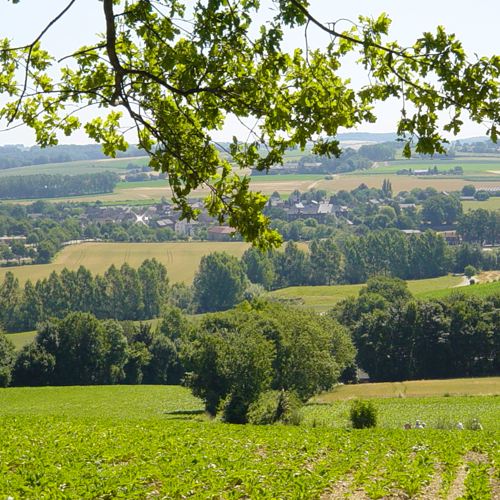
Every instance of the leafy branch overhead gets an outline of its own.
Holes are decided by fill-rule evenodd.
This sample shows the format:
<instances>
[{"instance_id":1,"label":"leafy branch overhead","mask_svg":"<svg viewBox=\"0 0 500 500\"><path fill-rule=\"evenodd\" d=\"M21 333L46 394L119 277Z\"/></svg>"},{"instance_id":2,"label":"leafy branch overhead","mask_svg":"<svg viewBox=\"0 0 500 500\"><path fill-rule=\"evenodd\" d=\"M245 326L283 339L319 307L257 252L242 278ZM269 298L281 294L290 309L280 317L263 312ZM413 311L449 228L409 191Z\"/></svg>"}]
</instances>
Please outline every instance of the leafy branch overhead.
<instances>
[{"instance_id":1,"label":"leafy branch overhead","mask_svg":"<svg viewBox=\"0 0 500 500\"><path fill-rule=\"evenodd\" d=\"M313 141L315 154L340 155L339 143L333 139L340 127L349 128L377 120L372 108L377 102L396 97L404 103L396 130L405 143L404 155L409 156L413 147L419 153L443 152L443 131L460 132L464 115L476 122L488 124L488 135L496 142L500 115L499 84L500 56L469 59L455 36L438 27L436 33L425 33L409 48L388 40L390 20L384 13L375 19L362 17L347 31L337 31L336 24L314 18L306 0L273 0L273 16L259 27L256 20L269 11L257 0L199 0L192 8L177 0L101 1L106 33L96 37L95 45L84 47L58 61L41 47L45 33L73 7L73 0L26 46L14 47L8 39L0 40L0 93L9 100L0 110L0 118L11 127L23 122L35 131L37 142L43 146L55 145L59 132L70 135L82 126L90 138L101 143L108 156L127 148L123 127L132 120L140 146L150 155L152 167L168 174L175 202L187 218L197 217L187 202L188 195L202 186L210 189L206 202L209 213L237 228L246 239L262 247L277 246L282 238L269 227L269 221L261 212L267 198L250 190L249 180L239 168L266 170L282 162L285 150ZM229 149L231 164L212 138L213 132L222 128L229 114L245 122L256 123L244 141L235 138ZM284 36L289 27L304 27L306 40L312 28L328 33L331 41L321 50L299 47L291 54L284 49ZM370 83L359 89L339 76L339 68L354 54L365 68ZM108 115L82 123L76 110L92 106L109 110Z\"/></svg>"}]
</instances>

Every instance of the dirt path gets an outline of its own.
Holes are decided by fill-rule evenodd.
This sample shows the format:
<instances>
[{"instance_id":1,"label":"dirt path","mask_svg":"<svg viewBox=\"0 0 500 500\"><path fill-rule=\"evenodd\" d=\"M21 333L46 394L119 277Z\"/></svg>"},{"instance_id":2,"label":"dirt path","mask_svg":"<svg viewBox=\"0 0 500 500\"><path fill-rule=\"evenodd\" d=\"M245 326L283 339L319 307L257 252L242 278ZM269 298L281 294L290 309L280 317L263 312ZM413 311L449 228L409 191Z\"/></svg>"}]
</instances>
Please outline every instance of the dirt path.
<instances>
[{"instance_id":1,"label":"dirt path","mask_svg":"<svg viewBox=\"0 0 500 500\"><path fill-rule=\"evenodd\" d=\"M453 288L463 287L465 286L469 286L469 277L468 279L465 275L464 277L463 275L462 280L459 284L453 286Z\"/></svg>"},{"instance_id":2,"label":"dirt path","mask_svg":"<svg viewBox=\"0 0 500 500\"><path fill-rule=\"evenodd\" d=\"M463 462L458 469L456 476L452 484L448 493L447 500L457 500L463 497L466 491L465 481L466 479L469 467L468 466L468 462L477 463L475 464L484 463L488 463L488 456L481 453L471 451L466 454L463 458Z\"/></svg>"}]
</instances>

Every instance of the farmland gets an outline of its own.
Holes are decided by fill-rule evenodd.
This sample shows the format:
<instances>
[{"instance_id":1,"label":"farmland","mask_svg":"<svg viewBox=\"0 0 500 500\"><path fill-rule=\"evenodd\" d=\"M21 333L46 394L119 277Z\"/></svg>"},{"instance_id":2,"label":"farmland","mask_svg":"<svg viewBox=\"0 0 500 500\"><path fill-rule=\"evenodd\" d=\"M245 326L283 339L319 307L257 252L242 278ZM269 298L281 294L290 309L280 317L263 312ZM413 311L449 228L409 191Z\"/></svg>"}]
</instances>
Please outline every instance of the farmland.
<instances>
[{"instance_id":1,"label":"farmland","mask_svg":"<svg viewBox=\"0 0 500 500\"><path fill-rule=\"evenodd\" d=\"M452 160L398 160L391 162L382 162L372 169L334 175L327 179L323 174L299 174L265 175L252 177L251 183L253 190L262 192L268 195L276 191L286 196L296 189L303 192L312 188L323 189L330 193L344 189L351 190L363 183L370 187L380 187L384 177L391 181L394 192L407 191L417 187L423 188L431 186L439 190L457 191L467 184L474 184L477 188L500 185L500 160L496 158L459 157ZM0 171L0 176L42 174L77 174L101 172L107 170L124 174L127 165L131 163L137 166L147 165L147 157L129 158L73 162L14 168ZM52 199L56 201L69 201L88 202L100 200L107 204L126 203L143 204L157 202L163 197L170 198L171 194L167 181L146 181L142 182L119 183L113 193L106 194ZM464 169L464 176L419 176L397 175L397 171L403 169L423 169L432 168L436 166L443 171L458 165ZM205 197L209 190L201 188L192 192L192 197ZM493 201L484 202L485 207L496 206ZM298 158L296 152L286 160ZM478 202L474 202L473 208L479 208Z\"/></svg>"},{"instance_id":2,"label":"farmland","mask_svg":"<svg viewBox=\"0 0 500 500\"><path fill-rule=\"evenodd\" d=\"M136 157L100 160L85 160L61 163L52 163L33 166L21 167L0 170L0 177L47 174L58 174L75 175L95 173L107 171L112 171L118 174L125 173L127 167L130 163L137 167L148 165L149 158L145 156L143 157Z\"/></svg>"},{"instance_id":3,"label":"farmland","mask_svg":"<svg viewBox=\"0 0 500 500\"><path fill-rule=\"evenodd\" d=\"M269 294L271 297L288 300L295 302L318 311L323 311L327 310L344 298L357 296L360 290L364 285L360 284L358 285L309 286L291 287L274 291ZM449 294L451 289L459 284L463 281L463 277L447 275L442 277L429 279L408 281L408 287L411 292L418 296L426 296L435 293L436 290L443 295ZM495 288L496 289L500 288L500 284Z\"/></svg>"},{"instance_id":4,"label":"farmland","mask_svg":"<svg viewBox=\"0 0 500 500\"><path fill-rule=\"evenodd\" d=\"M432 498L495 498L499 490L493 464L498 462L498 397L392 398L377 400L380 416L380 429L355 431L346 428L347 402L306 406L305 421L301 427L267 426L234 426L206 420L200 403L183 388L159 386L105 387L17 388L0 390L0 439L3 444L0 453L0 497L25 498L305 498L378 498L390 496ZM485 431L399 430L405 418L427 418L429 426L434 415L441 422L459 417L465 419L471 415L482 418Z\"/></svg>"},{"instance_id":5,"label":"farmland","mask_svg":"<svg viewBox=\"0 0 500 500\"><path fill-rule=\"evenodd\" d=\"M240 242L221 243L217 242L173 242L171 243L86 243L66 247L57 254L53 262L49 264L9 267L0 269L0 279L4 277L7 271L12 271L22 284L29 279L35 281L49 276L52 271L60 272L64 268L76 270L81 264L94 273L102 273L112 264L119 266L126 262L133 267L137 267L146 259L155 258L166 266L171 282L191 282L197 269L202 256L217 251L224 251L239 258L250 245L246 243Z\"/></svg>"}]
</instances>

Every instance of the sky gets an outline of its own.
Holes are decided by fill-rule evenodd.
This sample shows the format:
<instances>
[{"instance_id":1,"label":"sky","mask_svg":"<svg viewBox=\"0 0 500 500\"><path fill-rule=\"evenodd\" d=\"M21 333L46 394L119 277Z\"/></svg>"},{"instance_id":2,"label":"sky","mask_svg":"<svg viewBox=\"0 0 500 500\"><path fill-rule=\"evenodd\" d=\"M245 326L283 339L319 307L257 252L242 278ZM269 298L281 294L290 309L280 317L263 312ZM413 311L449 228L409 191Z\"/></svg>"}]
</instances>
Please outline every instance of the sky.
<instances>
[{"instance_id":1,"label":"sky","mask_svg":"<svg viewBox=\"0 0 500 500\"><path fill-rule=\"evenodd\" d=\"M425 31L433 31L437 25L444 25L448 32L454 32L462 42L469 55L489 56L500 53L500 40L498 24L500 17L500 0L478 0L474 2L462 0L422 0L410 2L399 0L354 0L340 2L332 0L311 0L311 11L316 18L325 22L347 19L355 20L361 15L377 17L383 11L393 20L389 36L404 45L410 45ZM78 0L62 20L49 31L44 38L44 47L57 57L62 57L81 46L95 41L95 34L104 31L104 21L102 13L102 3L97 0ZM66 6L69 0L22 0L17 6L6 0L0 0L0 38L8 38L20 45L28 43L43 29L50 20ZM394 132L401 104L396 101L376 107L378 123L364 125L357 130L361 132ZM10 132L0 132L0 144L34 144L33 135L29 129L22 127ZM215 134L214 138L219 141L228 140L235 134L244 139L248 133L235 120L229 119L225 129ZM366 77L361 68L353 64L344 69L343 76L351 78L358 85L362 85ZM466 123L459 137L485 135L486 126ZM303 45L304 34L301 30L289 32L286 40L287 48L291 50L298 45ZM320 48L329 41L319 30L309 30L309 45ZM61 143L88 143L89 139L81 132L69 138L62 138ZM271 0L262 0L267 4L264 12L272 6ZM348 24L338 24L339 28L347 28ZM0 130L6 126L0 123Z\"/></svg>"}]
</instances>

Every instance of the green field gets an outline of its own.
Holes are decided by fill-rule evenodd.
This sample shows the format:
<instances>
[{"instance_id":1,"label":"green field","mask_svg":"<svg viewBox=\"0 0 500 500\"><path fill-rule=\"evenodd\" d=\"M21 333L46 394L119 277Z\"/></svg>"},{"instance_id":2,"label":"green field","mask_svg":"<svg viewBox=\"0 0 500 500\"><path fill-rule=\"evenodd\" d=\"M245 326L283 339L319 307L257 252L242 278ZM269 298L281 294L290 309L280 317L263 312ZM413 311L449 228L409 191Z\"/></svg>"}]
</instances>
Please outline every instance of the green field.
<instances>
[{"instance_id":1,"label":"green field","mask_svg":"<svg viewBox=\"0 0 500 500\"><path fill-rule=\"evenodd\" d=\"M486 283L481 283L470 286L455 288L457 289L446 289L423 292L418 296L422 298L428 298L439 299L444 298L454 293L458 294L471 295L481 297L485 297L494 294L500 293L500 284L499 280L494 282Z\"/></svg>"},{"instance_id":2,"label":"green field","mask_svg":"<svg viewBox=\"0 0 500 500\"><path fill-rule=\"evenodd\" d=\"M145 156L143 157L136 157L112 159L94 160L84 160L61 163L54 163L13 168L0 170L0 177L33 175L48 174L59 174L74 175L113 171L119 174L124 173L129 164L133 164L138 167L148 165L149 158Z\"/></svg>"},{"instance_id":3,"label":"green field","mask_svg":"<svg viewBox=\"0 0 500 500\"><path fill-rule=\"evenodd\" d=\"M500 174L500 158L491 158L493 159L482 158L458 157L450 160L434 160L430 159L420 160L413 159L411 160L404 160L385 162L381 162L374 168L370 169L367 173L374 175L379 175L394 174L398 171L403 169L422 170L430 168L437 167L439 171L444 171L452 169L456 166L461 166L466 177L472 175L480 175L495 176L495 171L499 171L496 175Z\"/></svg>"},{"instance_id":4,"label":"green field","mask_svg":"<svg viewBox=\"0 0 500 500\"><path fill-rule=\"evenodd\" d=\"M357 296L363 284L355 285L312 286L305 286L291 287L278 290L269 293L270 297L288 300L294 303L308 307L318 311L325 311L329 309L344 298ZM422 280L411 280L407 282L409 290L417 296L426 296L432 293L436 290L442 291L444 295L448 294L450 289L460 284L464 279L460 276L447 275L442 277Z\"/></svg>"},{"instance_id":5,"label":"green field","mask_svg":"<svg viewBox=\"0 0 500 500\"><path fill-rule=\"evenodd\" d=\"M483 201L463 201L462 203L464 211L475 210L480 208L490 210L500 210L500 197L491 197L487 200Z\"/></svg>"},{"instance_id":6,"label":"green field","mask_svg":"<svg viewBox=\"0 0 500 500\"><path fill-rule=\"evenodd\" d=\"M377 400L380 428L373 430L354 431L347 428L347 403L343 401L332 404L311 404L304 409L305 420L301 427L232 425L206 420L200 403L183 388L160 386L117 386L107 387L16 388L0 389L0 498L27 499L147 499L151 498L236 499L250 498L277 499L394 498L447 498L494 499L498 492L498 479L495 465L499 459L498 397L392 398ZM483 421L484 431L433 430L432 424L442 427L444 422L471 417ZM402 422L414 418L427 419L428 429L401 431Z\"/></svg>"},{"instance_id":7,"label":"green field","mask_svg":"<svg viewBox=\"0 0 500 500\"><path fill-rule=\"evenodd\" d=\"M137 267L146 259L155 258L167 267L168 275L171 282L191 282L198 267L202 256L217 251L224 251L239 258L249 246L249 243L239 242L204 242L133 243L85 243L66 247L56 255L52 263L39 265L19 266L0 268L0 280L4 277L7 272L13 272L22 284L29 279L35 281L49 276L52 271L60 272L64 268L75 270L82 265L86 267L94 273L102 273L112 264L119 266L126 262L133 267Z\"/></svg>"},{"instance_id":8,"label":"green field","mask_svg":"<svg viewBox=\"0 0 500 500\"><path fill-rule=\"evenodd\" d=\"M26 331L28 332L23 332L11 334L12 333L6 334L8 338L15 346L16 350L20 350L23 346L31 342L35 337L38 331Z\"/></svg>"}]
</instances>

